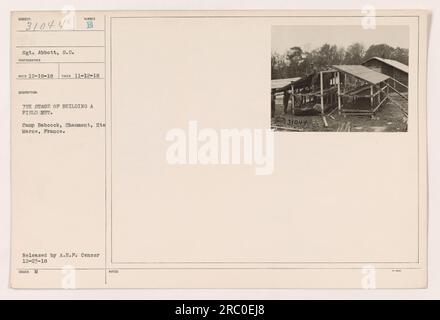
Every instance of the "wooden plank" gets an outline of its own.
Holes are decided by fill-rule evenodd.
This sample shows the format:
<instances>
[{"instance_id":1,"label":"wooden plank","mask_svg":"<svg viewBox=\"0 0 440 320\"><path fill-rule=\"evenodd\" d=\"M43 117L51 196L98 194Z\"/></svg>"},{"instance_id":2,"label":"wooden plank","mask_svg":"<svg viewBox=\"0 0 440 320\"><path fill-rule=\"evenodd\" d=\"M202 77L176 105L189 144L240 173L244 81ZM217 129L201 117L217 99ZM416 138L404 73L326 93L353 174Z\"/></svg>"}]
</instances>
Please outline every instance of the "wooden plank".
<instances>
[{"instance_id":1,"label":"wooden plank","mask_svg":"<svg viewBox=\"0 0 440 320\"><path fill-rule=\"evenodd\" d=\"M341 93L340 76L340 72L337 72L337 86L338 102L338 106L339 114L340 114L342 106L341 99Z\"/></svg>"},{"instance_id":2,"label":"wooden plank","mask_svg":"<svg viewBox=\"0 0 440 320\"><path fill-rule=\"evenodd\" d=\"M373 112L357 113L345 113L344 111L344 116L350 115L351 116L370 116L375 114Z\"/></svg>"},{"instance_id":3,"label":"wooden plank","mask_svg":"<svg viewBox=\"0 0 440 320\"><path fill-rule=\"evenodd\" d=\"M289 85L293 82L297 81L302 78L298 77L294 77L296 78L275 79L271 80L271 89L280 89L284 88Z\"/></svg>"},{"instance_id":4,"label":"wooden plank","mask_svg":"<svg viewBox=\"0 0 440 320\"><path fill-rule=\"evenodd\" d=\"M272 125L272 128L284 130L291 131L295 131L295 132L299 131L303 131L303 129L297 128L288 127L280 126Z\"/></svg>"},{"instance_id":5,"label":"wooden plank","mask_svg":"<svg viewBox=\"0 0 440 320\"><path fill-rule=\"evenodd\" d=\"M323 97L324 92L322 91L324 91L323 76L323 72L320 72L320 88L321 100L320 98L321 102L321 113L324 114L324 95Z\"/></svg>"},{"instance_id":6,"label":"wooden plank","mask_svg":"<svg viewBox=\"0 0 440 320\"><path fill-rule=\"evenodd\" d=\"M378 105L377 107L376 105L376 107L373 111L374 114L382 105L388 98L389 97L385 97Z\"/></svg>"},{"instance_id":7,"label":"wooden plank","mask_svg":"<svg viewBox=\"0 0 440 320\"><path fill-rule=\"evenodd\" d=\"M371 95L370 94L366 95L354 95L348 94L350 95L344 94L341 95L345 97L360 98L371 98ZM376 96L376 95L377 94L373 95Z\"/></svg>"},{"instance_id":8,"label":"wooden plank","mask_svg":"<svg viewBox=\"0 0 440 320\"><path fill-rule=\"evenodd\" d=\"M406 85L394 78L390 77L390 79L394 81L396 83L397 83L407 89L408 89L408 86Z\"/></svg>"},{"instance_id":9,"label":"wooden plank","mask_svg":"<svg viewBox=\"0 0 440 320\"><path fill-rule=\"evenodd\" d=\"M350 75L374 85L384 81L390 78L390 77L381 73L372 70L364 66L360 65L335 65L331 67Z\"/></svg>"},{"instance_id":10,"label":"wooden plank","mask_svg":"<svg viewBox=\"0 0 440 320\"><path fill-rule=\"evenodd\" d=\"M336 108L332 109L328 114L327 112L327 116L331 116L332 114L332 112L333 114L335 110L338 110L338 108L334 107Z\"/></svg>"},{"instance_id":11,"label":"wooden plank","mask_svg":"<svg viewBox=\"0 0 440 320\"><path fill-rule=\"evenodd\" d=\"M408 101L408 97L407 97L401 93L396 89L391 86L387 83L386 82L386 86L389 88L390 88L399 95L403 98Z\"/></svg>"},{"instance_id":12,"label":"wooden plank","mask_svg":"<svg viewBox=\"0 0 440 320\"><path fill-rule=\"evenodd\" d=\"M291 111L294 115L294 111L295 105L294 107L295 102L294 89L294 83L292 80L291 85Z\"/></svg>"},{"instance_id":13,"label":"wooden plank","mask_svg":"<svg viewBox=\"0 0 440 320\"><path fill-rule=\"evenodd\" d=\"M337 71L334 69L330 69L321 71L323 73L331 73Z\"/></svg>"},{"instance_id":14,"label":"wooden plank","mask_svg":"<svg viewBox=\"0 0 440 320\"><path fill-rule=\"evenodd\" d=\"M323 118L324 127L328 127L328 124L325 116L321 117Z\"/></svg>"},{"instance_id":15,"label":"wooden plank","mask_svg":"<svg viewBox=\"0 0 440 320\"><path fill-rule=\"evenodd\" d=\"M354 88L345 92L344 91L344 95L348 95L348 96L352 94L354 95L358 93L368 89L369 85L362 85L364 86Z\"/></svg>"},{"instance_id":16,"label":"wooden plank","mask_svg":"<svg viewBox=\"0 0 440 320\"><path fill-rule=\"evenodd\" d=\"M371 112L371 110L369 109L343 109L344 112L355 113L360 113Z\"/></svg>"},{"instance_id":17,"label":"wooden plank","mask_svg":"<svg viewBox=\"0 0 440 320\"><path fill-rule=\"evenodd\" d=\"M408 116L408 112L398 103L391 98L389 98L389 101L397 106L402 112L407 118Z\"/></svg>"}]
</instances>

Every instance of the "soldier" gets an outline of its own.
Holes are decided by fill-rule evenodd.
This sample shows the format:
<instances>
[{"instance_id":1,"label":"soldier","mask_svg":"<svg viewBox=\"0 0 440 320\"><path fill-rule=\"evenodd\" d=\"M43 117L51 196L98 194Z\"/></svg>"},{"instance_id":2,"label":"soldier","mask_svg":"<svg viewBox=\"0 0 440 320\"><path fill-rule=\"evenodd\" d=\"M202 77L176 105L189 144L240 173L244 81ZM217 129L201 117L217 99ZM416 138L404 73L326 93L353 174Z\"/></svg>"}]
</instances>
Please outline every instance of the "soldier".
<instances>
[{"instance_id":1,"label":"soldier","mask_svg":"<svg viewBox=\"0 0 440 320\"><path fill-rule=\"evenodd\" d=\"M287 90L285 90L283 96L283 100L284 114L287 114L288 105L290 98L290 92Z\"/></svg>"},{"instance_id":2,"label":"soldier","mask_svg":"<svg viewBox=\"0 0 440 320\"><path fill-rule=\"evenodd\" d=\"M274 117L275 115L275 93L273 89L271 92L271 117Z\"/></svg>"}]
</instances>

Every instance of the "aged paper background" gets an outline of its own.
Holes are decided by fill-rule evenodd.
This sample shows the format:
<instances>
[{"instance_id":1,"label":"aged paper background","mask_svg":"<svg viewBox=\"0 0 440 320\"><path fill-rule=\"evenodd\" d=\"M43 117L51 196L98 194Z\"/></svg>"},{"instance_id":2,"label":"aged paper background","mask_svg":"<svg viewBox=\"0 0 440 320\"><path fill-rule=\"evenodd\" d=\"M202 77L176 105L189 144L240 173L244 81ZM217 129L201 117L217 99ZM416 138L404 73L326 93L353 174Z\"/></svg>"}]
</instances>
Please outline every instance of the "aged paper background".
<instances>
[{"instance_id":1,"label":"aged paper background","mask_svg":"<svg viewBox=\"0 0 440 320\"><path fill-rule=\"evenodd\" d=\"M68 45L68 41L86 41L106 48L101 52L86 52L81 55L91 63L97 55L103 59L105 79L70 83L35 81L34 89L56 101L76 101L95 105L88 113L75 113L75 122L107 122L105 130L80 130L59 136L38 137L21 135L16 125L22 122L19 108L12 108L12 197L13 215L12 286L17 287L61 287L66 265L75 267L77 287L361 287L364 267L375 267L377 287L424 287L426 283L426 109L425 92L426 16L415 12L384 12L377 20L379 24L409 25L410 35L410 80L409 131L405 133L275 133L275 172L270 176L255 176L252 168L244 166L211 167L169 166L164 160L167 130L177 127L185 128L190 120L197 120L202 128L269 128L270 38L272 25L353 25L359 23L358 13L343 12L327 19L322 12L236 12L224 13L78 12L79 18L93 16L102 35L48 37L34 34L31 41L52 41L58 45ZM43 266L24 265L19 257L26 252L76 252L100 255L96 258L75 258L51 259ZM14 44L30 41L26 34L14 34L14 17L35 15L39 20L57 16L61 13L17 13L13 15L11 61L20 54ZM12 80L12 106L30 102L13 93L29 85ZM59 122L72 121L68 112L56 117ZM12 63L12 79L22 66Z\"/></svg>"}]
</instances>

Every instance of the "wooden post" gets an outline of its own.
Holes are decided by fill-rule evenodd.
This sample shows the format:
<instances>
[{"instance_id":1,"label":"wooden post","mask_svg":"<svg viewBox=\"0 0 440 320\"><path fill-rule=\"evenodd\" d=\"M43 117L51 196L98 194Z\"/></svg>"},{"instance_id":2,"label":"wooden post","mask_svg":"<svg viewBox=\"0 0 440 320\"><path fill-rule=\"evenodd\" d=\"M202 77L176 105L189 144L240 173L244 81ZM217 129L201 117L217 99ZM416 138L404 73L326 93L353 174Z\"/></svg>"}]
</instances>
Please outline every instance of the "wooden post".
<instances>
[{"instance_id":1,"label":"wooden post","mask_svg":"<svg viewBox=\"0 0 440 320\"><path fill-rule=\"evenodd\" d=\"M373 108L374 100L374 91L373 86L370 86L370 104L371 108Z\"/></svg>"},{"instance_id":2,"label":"wooden post","mask_svg":"<svg viewBox=\"0 0 440 320\"><path fill-rule=\"evenodd\" d=\"M379 85L379 90L377 94L378 96L378 105L381 101L381 92L382 86L380 82Z\"/></svg>"},{"instance_id":3,"label":"wooden post","mask_svg":"<svg viewBox=\"0 0 440 320\"><path fill-rule=\"evenodd\" d=\"M291 112L294 116L294 105L295 101L294 96L294 84L292 80L291 85Z\"/></svg>"},{"instance_id":4,"label":"wooden post","mask_svg":"<svg viewBox=\"0 0 440 320\"><path fill-rule=\"evenodd\" d=\"M324 94L323 76L323 72L320 72L320 85L321 101L321 113L324 114L324 97L323 92Z\"/></svg>"},{"instance_id":5,"label":"wooden post","mask_svg":"<svg viewBox=\"0 0 440 320\"><path fill-rule=\"evenodd\" d=\"M340 74L341 73L337 72L337 87L338 103L338 112L340 115L342 106L341 101L341 91L340 78Z\"/></svg>"},{"instance_id":6,"label":"wooden post","mask_svg":"<svg viewBox=\"0 0 440 320\"><path fill-rule=\"evenodd\" d=\"M346 92L347 90L347 75L348 74L344 73L344 77L343 88L343 92ZM344 117L345 119L346 115L344 112Z\"/></svg>"}]
</instances>

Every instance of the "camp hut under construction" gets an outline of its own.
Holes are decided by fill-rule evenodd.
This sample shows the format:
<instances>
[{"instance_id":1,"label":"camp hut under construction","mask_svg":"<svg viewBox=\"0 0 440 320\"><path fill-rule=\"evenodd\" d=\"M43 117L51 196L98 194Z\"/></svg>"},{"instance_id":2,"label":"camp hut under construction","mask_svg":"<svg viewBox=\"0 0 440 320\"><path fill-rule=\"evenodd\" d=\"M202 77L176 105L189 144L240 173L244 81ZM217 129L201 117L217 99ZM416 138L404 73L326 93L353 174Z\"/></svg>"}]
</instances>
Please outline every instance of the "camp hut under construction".
<instances>
[{"instance_id":1,"label":"camp hut under construction","mask_svg":"<svg viewBox=\"0 0 440 320\"><path fill-rule=\"evenodd\" d=\"M271 114L274 115L275 111L275 109L276 97L282 95L283 97L284 113L287 113L289 102L291 98L291 90L292 84L302 78L299 77L294 77L296 78L273 79L271 81Z\"/></svg>"},{"instance_id":2,"label":"camp hut under construction","mask_svg":"<svg viewBox=\"0 0 440 320\"><path fill-rule=\"evenodd\" d=\"M293 113L299 115L319 112L323 115L327 110L337 106L338 100L337 93L338 95L337 86L337 75L332 68L318 72L316 71L294 82L291 87L292 105Z\"/></svg>"},{"instance_id":3,"label":"camp hut under construction","mask_svg":"<svg viewBox=\"0 0 440 320\"><path fill-rule=\"evenodd\" d=\"M290 106L292 113L296 115L319 114L323 116L336 110L343 114L354 113L358 115L373 115L384 102L387 96L385 83L390 77L360 65L336 65L321 71L316 71L308 75L277 88L272 91L275 95L281 93L286 97L287 93L290 100ZM285 100L284 112L287 113Z\"/></svg>"},{"instance_id":4,"label":"camp hut under construction","mask_svg":"<svg viewBox=\"0 0 440 320\"><path fill-rule=\"evenodd\" d=\"M397 105L405 113L405 108L391 98L390 92L397 94L407 100L407 97L396 89L390 82L391 77L362 65L334 65L322 71L316 71L301 78L279 79L277 85L273 83L272 92L272 97L273 105L277 94L283 94L284 113L288 113L288 106L290 106L290 112L295 115L320 114L324 117L338 110L339 114L348 115L348 114L361 116L366 115L374 116L381 106L383 106L387 100Z\"/></svg>"},{"instance_id":5,"label":"camp hut under construction","mask_svg":"<svg viewBox=\"0 0 440 320\"><path fill-rule=\"evenodd\" d=\"M337 106L337 86L336 73L331 69L318 72L317 71L300 78L293 78L272 80L272 102L278 94L283 96L284 113L290 112L296 115L318 113L324 114L325 111L332 107Z\"/></svg>"},{"instance_id":6,"label":"camp hut under construction","mask_svg":"<svg viewBox=\"0 0 440 320\"><path fill-rule=\"evenodd\" d=\"M407 115L407 109L402 105L402 101L408 101L407 96L395 88L390 81L391 77L361 65L334 65L333 68L338 71L339 85L339 103L338 108L341 114L346 114L369 115L373 116L384 103L388 101L398 106L405 115ZM395 97L400 95L400 101Z\"/></svg>"},{"instance_id":7,"label":"camp hut under construction","mask_svg":"<svg viewBox=\"0 0 440 320\"><path fill-rule=\"evenodd\" d=\"M389 82L393 87L401 92L408 92L408 74L409 70L408 66L402 63L395 60L382 58L378 57L372 57L361 64L375 71L388 75L390 78Z\"/></svg>"},{"instance_id":8,"label":"camp hut under construction","mask_svg":"<svg viewBox=\"0 0 440 320\"><path fill-rule=\"evenodd\" d=\"M338 107L340 113L345 114L370 115L374 115L377 110L381 107L388 98L389 92L387 81L390 77L361 65L334 65L333 67L338 73L338 77L340 81L338 85L339 96Z\"/></svg>"}]
</instances>

